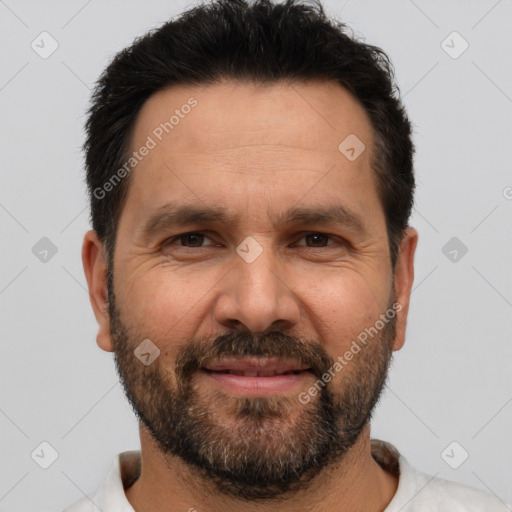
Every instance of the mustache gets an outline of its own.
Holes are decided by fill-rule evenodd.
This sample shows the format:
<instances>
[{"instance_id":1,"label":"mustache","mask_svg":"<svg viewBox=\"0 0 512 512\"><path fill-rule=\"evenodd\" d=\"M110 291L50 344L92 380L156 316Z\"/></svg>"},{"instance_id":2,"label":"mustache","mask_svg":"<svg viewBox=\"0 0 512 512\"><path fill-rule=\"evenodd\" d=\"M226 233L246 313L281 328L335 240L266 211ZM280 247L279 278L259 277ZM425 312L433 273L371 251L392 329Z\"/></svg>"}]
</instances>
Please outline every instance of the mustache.
<instances>
[{"instance_id":1,"label":"mustache","mask_svg":"<svg viewBox=\"0 0 512 512\"><path fill-rule=\"evenodd\" d=\"M271 331L263 333L254 333L246 331L234 331L212 339L195 339L190 341L181 349L176 358L175 365L176 376L186 379L213 359L228 357L272 357L291 360L307 367L319 378L334 364L334 360L317 341L302 338L289 335L280 331Z\"/></svg>"}]
</instances>

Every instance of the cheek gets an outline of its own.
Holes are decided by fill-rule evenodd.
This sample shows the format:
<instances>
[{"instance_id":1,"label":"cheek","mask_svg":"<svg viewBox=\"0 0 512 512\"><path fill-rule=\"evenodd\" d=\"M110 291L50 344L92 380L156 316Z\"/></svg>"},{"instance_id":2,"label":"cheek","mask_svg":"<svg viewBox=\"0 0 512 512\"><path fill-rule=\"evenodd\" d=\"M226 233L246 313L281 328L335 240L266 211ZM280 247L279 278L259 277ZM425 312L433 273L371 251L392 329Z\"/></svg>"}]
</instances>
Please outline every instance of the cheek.
<instances>
[{"instance_id":1,"label":"cheek","mask_svg":"<svg viewBox=\"0 0 512 512\"><path fill-rule=\"evenodd\" d=\"M126 314L126 323L148 338L157 340L162 344L174 339L181 340L194 335L194 330L199 323L199 319L195 323L194 318L203 313L204 306L214 292L215 283L219 280L216 273L199 271L192 274L202 276L198 279L175 270L174 269L155 268L137 276L125 280L131 284L122 291L122 307Z\"/></svg>"},{"instance_id":2,"label":"cheek","mask_svg":"<svg viewBox=\"0 0 512 512\"><path fill-rule=\"evenodd\" d=\"M381 281L370 281L360 274L351 270L344 270L335 278L326 279L315 284L309 283L307 288L304 302L308 307L315 330L321 334L326 343L328 351L335 356L343 353L356 337L367 328L372 327L381 314L385 312L388 306L389 288Z\"/></svg>"}]
</instances>

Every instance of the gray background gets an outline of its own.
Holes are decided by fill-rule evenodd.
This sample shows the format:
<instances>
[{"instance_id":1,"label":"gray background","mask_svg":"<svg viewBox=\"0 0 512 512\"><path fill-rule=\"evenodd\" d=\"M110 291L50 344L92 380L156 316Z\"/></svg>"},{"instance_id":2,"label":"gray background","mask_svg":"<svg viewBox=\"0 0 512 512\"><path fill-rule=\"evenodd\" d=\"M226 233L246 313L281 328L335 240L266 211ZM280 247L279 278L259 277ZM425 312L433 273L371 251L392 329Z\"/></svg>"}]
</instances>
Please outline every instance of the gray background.
<instances>
[{"instance_id":1,"label":"gray background","mask_svg":"<svg viewBox=\"0 0 512 512\"><path fill-rule=\"evenodd\" d=\"M369 42L383 47L391 55L406 106L414 124L418 189L412 225L419 229L420 239L416 260L416 275L406 343L395 359L388 385L373 422L372 436L393 442L412 464L426 472L488 490L512 504L512 380L509 375L512 361L512 232L511 118L512 114L512 1L376 1L325 1L325 6ZM64 2L9 0L0 2L0 126L1 154L0 221L2 240L0 286L0 392L0 510L12 512L56 511L98 488L117 452L139 448L137 425L116 378L112 357L95 346L96 324L89 302L80 256L82 237L89 226L80 147L83 141L84 112L92 85L113 54L150 28L157 26L191 3L186 1L70 1ZM30 455L45 440L58 452L58 459L47 469L42 469ZM60 46L45 60L30 46L46 30ZM58 248L41 262L32 249L45 236ZM449 34L456 30L470 46L458 59L450 57L462 49L463 40ZM33 458L42 464L51 452L43 447L44 456ZM446 464L459 465L465 452L470 455L456 470ZM457 237L454 247L443 248L452 237ZM462 257L461 243L469 250Z\"/></svg>"}]
</instances>

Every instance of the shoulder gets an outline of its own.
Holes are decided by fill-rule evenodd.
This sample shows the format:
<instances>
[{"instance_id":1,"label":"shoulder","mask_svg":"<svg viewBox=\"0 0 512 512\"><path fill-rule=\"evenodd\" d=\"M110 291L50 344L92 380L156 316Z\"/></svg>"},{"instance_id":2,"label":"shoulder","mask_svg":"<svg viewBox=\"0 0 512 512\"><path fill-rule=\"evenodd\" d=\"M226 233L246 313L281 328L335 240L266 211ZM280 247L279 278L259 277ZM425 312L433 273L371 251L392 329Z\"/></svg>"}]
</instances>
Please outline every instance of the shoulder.
<instances>
[{"instance_id":1,"label":"shoulder","mask_svg":"<svg viewBox=\"0 0 512 512\"><path fill-rule=\"evenodd\" d=\"M389 443L378 440L372 440L372 454L376 461L385 469L398 477L398 487L394 497L384 512L511 512L510 508L497 497L481 490L424 473L412 467L405 457L401 455L395 447Z\"/></svg>"},{"instance_id":2,"label":"shoulder","mask_svg":"<svg viewBox=\"0 0 512 512\"><path fill-rule=\"evenodd\" d=\"M141 456L140 451L129 451L118 454L113 461L106 477L95 493L89 496L84 496L79 500L67 507L63 512L96 512L100 511L107 512L134 512L126 497L124 490L132 484L138 477L140 473L141 463Z\"/></svg>"},{"instance_id":3,"label":"shoulder","mask_svg":"<svg viewBox=\"0 0 512 512\"><path fill-rule=\"evenodd\" d=\"M422 504L431 506L435 504L437 512L509 512L510 509L496 497L478 489L440 478L422 474L426 482L424 489L418 495L418 505Z\"/></svg>"},{"instance_id":4,"label":"shoulder","mask_svg":"<svg viewBox=\"0 0 512 512\"><path fill-rule=\"evenodd\" d=\"M399 459L401 478L406 480L408 492L404 497L409 500L408 504L402 512L425 512L434 510L440 512L510 512L510 510L503 502L493 495L475 488L421 472L411 467L402 455Z\"/></svg>"}]
</instances>

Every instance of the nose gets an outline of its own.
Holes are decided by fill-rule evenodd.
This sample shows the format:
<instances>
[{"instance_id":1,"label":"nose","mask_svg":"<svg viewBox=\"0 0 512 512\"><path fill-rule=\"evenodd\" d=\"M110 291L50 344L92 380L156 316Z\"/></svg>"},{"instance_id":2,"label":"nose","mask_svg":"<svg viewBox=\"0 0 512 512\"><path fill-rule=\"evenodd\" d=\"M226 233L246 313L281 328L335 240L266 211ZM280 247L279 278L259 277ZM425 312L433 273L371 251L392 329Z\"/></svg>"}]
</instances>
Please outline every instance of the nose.
<instances>
[{"instance_id":1,"label":"nose","mask_svg":"<svg viewBox=\"0 0 512 512\"><path fill-rule=\"evenodd\" d=\"M235 268L219 283L220 291L215 304L215 319L219 325L232 329L249 330L253 332L261 332L277 329L289 330L298 324L300 316L300 307L298 299L287 280L288 272L284 272L282 266L277 263L272 251L266 247L255 261L249 263L237 255L235 262Z\"/></svg>"}]
</instances>

